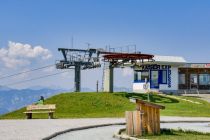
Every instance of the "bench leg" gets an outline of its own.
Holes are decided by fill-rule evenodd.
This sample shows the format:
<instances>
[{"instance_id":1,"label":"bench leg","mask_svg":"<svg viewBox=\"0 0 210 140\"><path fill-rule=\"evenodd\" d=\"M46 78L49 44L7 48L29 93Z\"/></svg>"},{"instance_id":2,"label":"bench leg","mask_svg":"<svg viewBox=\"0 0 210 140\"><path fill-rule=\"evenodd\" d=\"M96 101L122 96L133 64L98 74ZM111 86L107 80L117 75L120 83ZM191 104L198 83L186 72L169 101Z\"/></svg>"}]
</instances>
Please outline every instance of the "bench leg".
<instances>
[{"instance_id":1,"label":"bench leg","mask_svg":"<svg viewBox=\"0 0 210 140\"><path fill-rule=\"evenodd\" d=\"M53 113L51 113L53 112L49 113L49 117L47 118L52 119L53 119Z\"/></svg>"},{"instance_id":2,"label":"bench leg","mask_svg":"<svg viewBox=\"0 0 210 140\"><path fill-rule=\"evenodd\" d=\"M26 113L27 119L32 119L32 113Z\"/></svg>"}]
</instances>

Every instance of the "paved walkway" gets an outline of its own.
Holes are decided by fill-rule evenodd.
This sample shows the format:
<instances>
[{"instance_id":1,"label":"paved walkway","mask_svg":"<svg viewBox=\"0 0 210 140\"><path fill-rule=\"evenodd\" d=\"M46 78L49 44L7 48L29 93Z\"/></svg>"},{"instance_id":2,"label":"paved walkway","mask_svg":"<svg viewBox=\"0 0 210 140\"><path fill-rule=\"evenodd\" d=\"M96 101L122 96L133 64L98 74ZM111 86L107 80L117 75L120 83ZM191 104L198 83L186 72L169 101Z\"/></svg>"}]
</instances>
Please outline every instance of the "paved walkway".
<instances>
[{"instance_id":1,"label":"paved walkway","mask_svg":"<svg viewBox=\"0 0 210 140\"><path fill-rule=\"evenodd\" d=\"M168 123L172 122L170 123L177 122L195 122L193 123L198 122L210 122L210 117L178 117L172 116L174 117L166 116L161 116L160 120L163 124L165 122Z\"/></svg>"},{"instance_id":2,"label":"paved walkway","mask_svg":"<svg viewBox=\"0 0 210 140\"><path fill-rule=\"evenodd\" d=\"M210 123L161 123L161 128L174 129L179 130L177 129L188 130L195 131L205 133L210 133L210 127L209 125Z\"/></svg>"},{"instance_id":3,"label":"paved walkway","mask_svg":"<svg viewBox=\"0 0 210 140\"><path fill-rule=\"evenodd\" d=\"M210 94L181 94L184 96L192 96L199 97L204 100L208 102L210 102Z\"/></svg>"},{"instance_id":4,"label":"paved walkway","mask_svg":"<svg viewBox=\"0 0 210 140\"><path fill-rule=\"evenodd\" d=\"M52 140L120 140L116 138L113 138L113 134L118 132L120 129L125 128L125 125L113 125L115 126L110 126L95 128L88 129L86 130L74 131L63 134L53 138ZM205 132L209 133L210 131L210 127L207 125L210 123L161 123L161 128L176 129L193 130L191 131Z\"/></svg>"},{"instance_id":5,"label":"paved walkway","mask_svg":"<svg viewBox=\"0 0 210 140\"><path fill-rule=\"evenodd\" d=\"M120 130L120 129L125 128L125 125L115 125L113 126L109 126L97 128L88 129L86 130L74 131L63 134L53 138L52 140L120 140L116 138L113 138L113 134ZM205 132L209 133L210 132L210 128L208 125L208 123L161 123L161 128L176 129L180 129L196 131L201 132Z\"/></svg>"},{"instance_id":6,"label":"paved walkway","mask_svg":"<svg viewBox=\"0 0 210 140\"><path fill-rule=\"evenodd\" d=\"M51 135L57 132L63 131L72 128L83 127L85 126L96 125L114 123L119 123L124 122L124 119L120 118L121 119L113 118L101 118L99 119L54 119L50 120L46 119L28 120L0 120L0 140L39 140L46 137Z\"/></svg>"},{"instance_id":7,"label":"paved walkway","mask_svg":"<svg viewBox=\"0 0 210 140\"><path fill-rule=\"evenodd\" d=\"M46 119L28 120L0 120L0 140L2 139L7 140L39 140L43 138L47 137L57 132L63 131L68 129L82 127L94 125L108 124L115 123L125 123L125 119L123 118L98 118L94 119L54 119L50 120ZM194 122L201 122L206 121L210 122L210 118L196 117L161 117L161 122L180 122L178 121L185 122L189 121Z\"/></svg>"},{"instance_id":8,"label":"paved walkway","mask_svg":"<svg viewBox=\"0 0 210 140\"><path fill-rule=\"evenodd\" d=\"M51 139L54 140L120 140L117 138L113 138L114 133L116 133L121 129L125 128L125 125L113 125L115 126L110 126L95 128L93 128L85 130L75 131L66 133L53 138Z\"/></svg>"}]
</instances>

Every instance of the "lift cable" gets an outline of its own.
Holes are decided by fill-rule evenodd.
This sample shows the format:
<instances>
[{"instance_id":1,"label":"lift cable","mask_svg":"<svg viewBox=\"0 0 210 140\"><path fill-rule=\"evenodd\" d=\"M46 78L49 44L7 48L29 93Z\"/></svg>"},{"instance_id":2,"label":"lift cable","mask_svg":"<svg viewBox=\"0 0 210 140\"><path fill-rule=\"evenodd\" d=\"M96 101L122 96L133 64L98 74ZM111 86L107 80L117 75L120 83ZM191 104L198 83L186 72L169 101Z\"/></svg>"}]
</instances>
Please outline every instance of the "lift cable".
<instances>
[{"instance_id":1,"label":"lift cable","mask_svg":"<svg viewBox=\"0 0 210 140\"><path fill-rule=\"evenodd\" d=\"M21 72L16 73L9 75L3 74L7 76L4 76L0 77L0 81L2 79L18 76L16 75L21 75L27 73L28 73L42 69L44 69L50 67L55 66L55 64L51 65L49 65L41 67L28 70Z\"/></svg>"},{"instance_id":2,"label":"lift cable","mask_svg":"<svg viewBox=\"0 0 210 140\"><path fill-rule=\"evenodd\" d=\"M68 72L69 71L62 71L64 72L59 72L52 74L50 74L38 77L25 80L16 82L3 85L1 86L8 86L20 84L32 81L45 78L48 77L49 77L57 75Z\"/></svg>"}]
</instances>

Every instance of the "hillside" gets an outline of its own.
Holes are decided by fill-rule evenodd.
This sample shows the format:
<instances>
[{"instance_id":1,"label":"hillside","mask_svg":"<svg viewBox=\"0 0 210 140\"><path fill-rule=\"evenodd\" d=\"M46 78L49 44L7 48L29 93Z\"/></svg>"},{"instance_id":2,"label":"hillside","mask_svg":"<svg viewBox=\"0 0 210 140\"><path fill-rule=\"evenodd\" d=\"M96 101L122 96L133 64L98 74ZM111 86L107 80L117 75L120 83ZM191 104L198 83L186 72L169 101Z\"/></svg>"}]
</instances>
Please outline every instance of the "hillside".
<instances>
[{"instance_id":1,"label":"hillside","mask_svg":"<svg viewBox=\"0 0 210 140\"><path fill-rule=\"evenodd\" d=\"M57 108L55 114L55 118L84 118L107 117L124 117L125 110L135 110L135 104L130 102L128 98L131 97L139 98L147 101L147 94L123 93L61 93L63 94L56 95L46 100L46 104L56 104ZM165 106L166 108L165 110L161 110L161 115L166 116L179 116L210 117L210 103L209 103L198 98L192 97L158 95L154 94L151 98L151 101ZM22 113L26 110L23 107L22 109L0 116L0 119L22 119L26 116ZM47 118L47 114L36 114L33 118ZM200 104L196 104L197 101Z\"/></svg>"},{"instance_id":2,"label":"hillside","mask_svg":"<svg viewBox=\"0 0 210 140\"><path fill-rule=\"evenodd\" d=\"M104 117L120 117L124 116L124 111L127 110L132 110L136 107L135 106L132 102L131 104L128 99L123 97L114 95L115 94L101 93L61 93L63 94L56 95L46 100L45 104L56 104L57 108L55 114L55 118L73 118ZM25 107L21 109L14 112L10 113L0 116L1 119L22 119L26 116L22 113L25 111ZM47 114L36 114L35 113L34 118L47 118Z\"/></svg>"},{"instance_id":3,"label":"hillside","mask_svg":"<svg viewBox=\"0 0 210 140\"><path fill-rule=\"evenodd\" d=\"M37 101L40 97L41 96L45 96L43 97L48 98L52 96L65 91L66 90L58 89L43 88L39 89L12 89L5 87L1 87L0 85L0 115L5 113L13 111L21 108L29 104L31 104Z\"/></svg>"}]
</instances>

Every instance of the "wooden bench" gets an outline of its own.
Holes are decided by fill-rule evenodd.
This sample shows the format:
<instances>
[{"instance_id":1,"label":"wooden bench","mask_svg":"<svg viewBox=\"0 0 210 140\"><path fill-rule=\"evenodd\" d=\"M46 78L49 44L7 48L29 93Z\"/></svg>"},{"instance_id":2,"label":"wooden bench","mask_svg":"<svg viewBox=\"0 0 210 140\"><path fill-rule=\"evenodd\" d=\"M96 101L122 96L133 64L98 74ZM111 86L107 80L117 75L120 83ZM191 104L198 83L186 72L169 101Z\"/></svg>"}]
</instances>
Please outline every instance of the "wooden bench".
<instances>
[{"instance_id":1,"label":"wooden bench","mask_svg":"<svg viewBox=\"0 0 210 140\"><path fill-rule=\"evenodd\" d=\"M47 113L49 117L47 118L52 119L53 117L53 113L55 112L56 106L55 104L50 104L46 105L31 105L27 106L26 111L27 112L23 112L26 114L27 119L32 119L32 114L38 114Z\"/></svg>"}]
</instances>

